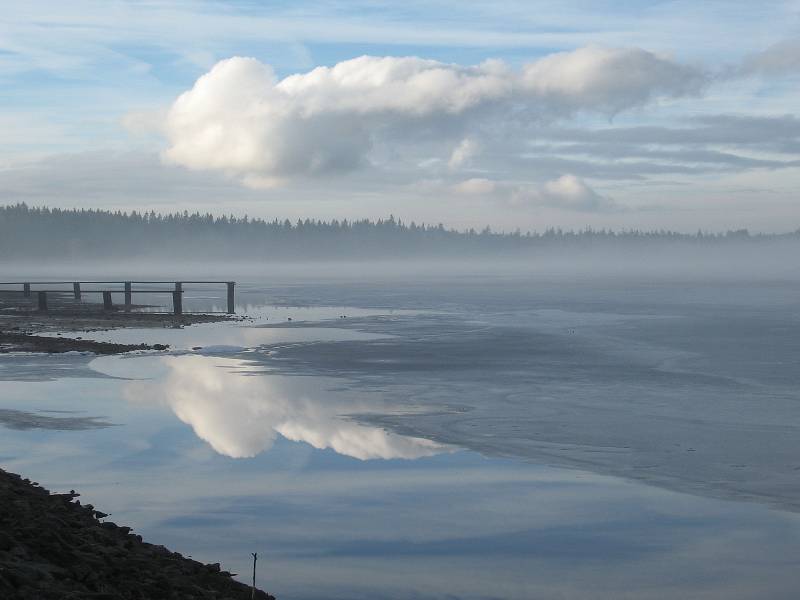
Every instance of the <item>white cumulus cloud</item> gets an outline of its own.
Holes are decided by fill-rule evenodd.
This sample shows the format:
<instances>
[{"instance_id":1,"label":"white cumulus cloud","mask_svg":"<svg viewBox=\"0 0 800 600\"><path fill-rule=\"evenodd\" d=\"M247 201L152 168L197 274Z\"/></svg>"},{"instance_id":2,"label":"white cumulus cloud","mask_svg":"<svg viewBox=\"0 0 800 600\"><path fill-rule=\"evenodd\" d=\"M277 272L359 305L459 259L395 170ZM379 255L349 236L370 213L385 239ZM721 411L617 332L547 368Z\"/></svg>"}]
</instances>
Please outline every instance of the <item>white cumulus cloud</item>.
<instances>
[{"instance_id":1,"label":"white cumulus cloud","mask_svg":"<svg viewBox=\"0 0 800 600\"><path fill-rule=\"evenodd\" d=\"M557 179L546 182L538 192L538 196L543 200L548 203L576 210L600 210L610 208L611 204L608 198L601 196L581 179L573 175L568 174L562 176Z\"/></svg>"},{"instance_id":2,"label":"white cumulus cloud","mask_svg":"<svg viewBox=\"0 0 800 600\"><path fill-rule=\"evenodd\" d=\"M553 109L563 112L570 112L578 110L592 110L612 115L628 108L641 105L659 97L678 97L697 93L706 82L706 77L699 69L677 63L668 58L637 48L616 48L584 47L573 51L556 53L524 66L522 76L525 88L538 99Z\"/></svg>"},{"instance_id":3,"label":"white cumulus cloud","mask_svg":"<svg viewBox=\"0 0 800 600\"><path fill-rule=\"evenodd\" d=\"M452 189L458 194L489 197L513 206L552 206L574 211L600 211L613 210L618 208L612 199L598 193L579 177L571 174L566 174L540 185L518 184L495 181L484 178L471 178L454 185Z\"/></svg>"},{"instance_id":4,"label":"white cumulus cloud","mask_svg":"<svg viewBox=\"0 0 800 600\"><path fill-rule=\"evenodd\" d=\"M485 195L494 194L498 189L499 185L495 182L486 178L471 178L455 184L452 188L458 193L468 195Z\"/></svg>"},{"instance_id":5,"label":"white cumulus cloud","mask_svg":"<svg viewBox=\"0 0 800 600\"><path fill-rule=\"evenodd\" d=\"M348 171L376 161L376 156L392 156L385 148L412 143L413 137L440 130L443 134L427 136L440 141L451 169L462 167L477 155L479 146L473 133L487 135L508 129L507 124L570 116L581 111L593 111L608 115L664 97L677 97L698 92L706 79L701 71L641 49L613 49L590 47L543 57L516 70L495 59L470 67L411 57L385 57L365 56L278 79L271 67L253 58L235 57L219 62L171 105L163 124L169 146L164 153L166 161L193 169L220 171L253 187L269 187L289 180L316 174Z\"/></svg>"}]
</instances>

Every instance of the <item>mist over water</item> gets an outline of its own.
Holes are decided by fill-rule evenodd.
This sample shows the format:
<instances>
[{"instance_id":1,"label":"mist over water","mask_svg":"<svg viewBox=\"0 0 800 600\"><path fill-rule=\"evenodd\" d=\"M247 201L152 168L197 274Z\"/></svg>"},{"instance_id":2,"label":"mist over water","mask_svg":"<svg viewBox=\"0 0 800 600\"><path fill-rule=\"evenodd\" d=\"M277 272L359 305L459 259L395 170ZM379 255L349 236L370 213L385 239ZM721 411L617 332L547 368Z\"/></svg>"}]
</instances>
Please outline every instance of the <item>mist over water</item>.
<instances>
[{"instance_id":1,"label":"mist over water","mask_svg":"<svg viewBox=\"0 0 800 600\"><path fill-rule=\"evenodd\" d=\"M270 275L327 277L376 275L382 278L439 273L490 274L499 272L511 275L529 273L546 277L609 276L636 279L663 278L800 277L799 266L790 258L800 250L800 230L775 233L751 233L746 230L703 232L687 232L592 229L499 232L449 229L439 225L405 223L392 217L372 221L266 220L195 213L168 214L52 209L20 205L0 206L0 252L12 263L0 265L0 271L38 276L106 274L113 265L114 277L138 275L176 277L214 276L226 279L238 274L256 279Z\"/></svg>"},{"instance_id":2,"label":"mist over water","mask_svg":"<svg viewBox=\"0 0 800 600\"><path fill-rule=\"evenodd\" d=\"M338 283L355 286L386 282L419 287L435 284L445 278L460 276L490 283L522 280L551 284L567 284L579 282L601 287L605 285L636 286L654 283L688 285L712 282L760 285L763 281L792 282L800 280L800 265L795 257L800 251L800 243L782 242L751 247L746 245L701 249L677 245L655 245L636 248L582 250L575 248L553 249L528 255L489 256L404 258L367 257L363 260L293 260L246 255L234 260L209 258L201 260L175 258L166 261L155 258L121 258L110 262L105 259L74 261L53 259L46 262L21 259L0 264L0 280L105 279L116 280L156 278L167 281L200 279L235 280L244 284L254 281L275 281L283 283Z\"/></svg>"}]
</instances>

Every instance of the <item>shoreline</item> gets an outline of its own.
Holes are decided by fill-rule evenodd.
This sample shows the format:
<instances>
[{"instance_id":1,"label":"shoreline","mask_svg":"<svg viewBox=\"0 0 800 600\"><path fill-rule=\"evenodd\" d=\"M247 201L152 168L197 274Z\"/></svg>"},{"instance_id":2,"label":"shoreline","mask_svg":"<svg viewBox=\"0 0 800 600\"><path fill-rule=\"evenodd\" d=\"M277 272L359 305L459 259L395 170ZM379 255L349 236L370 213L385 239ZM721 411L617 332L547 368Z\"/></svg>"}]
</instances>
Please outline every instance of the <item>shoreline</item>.
<instances>
[{"instance_id":1,"label":"shoreline","mask_svg":"<svg viewBox=\"0 0 800 600\"><path fill-rule=\"evenodd\" d=\"M52 493L34 482L0 468L0 580L0 596L25 600L66 598L129 599L178 599L191 598L221 600L251 599L274 600L273 596L238 581L218 564L203 564L164 547L146 542L128 527L102 520L107 516L90 505L81 505L78 492ZM112 311L106 313L99 304L55 301L49 311L42 313L17 304L11 305L0 300L0 355L16 352L44 353L87 352L104 355L146 350L163 351L170 347L165 344L123 344L97 341L61 335L131 327L153 329L182 328L192 324L239 320L243 317L214 314L172 314L137 312Z\"/></svg>"},{"instance_id":2,"label":"shoreline","mask_svg":"<svg viewBox=\"0 0 800 600\"><path fill-rule=\"evenodd\" d=\"M234 575L221 569L219 564L203 564L161 546L148 543L127 527L103 520L107 515L90 505L81 505L76 492L52 493L35 483L0 468L0 550L0 596L24 599L51 599L71 597L106 599L172 599L185 598L274 600L273 596L257 589L253 596L252 587L233 579Z\"/></svg>"},{"instance_id":3,"label":"shoreline","mask_svg":"<svg viewBox=\"0 0 800 600\"><path fill-rule=\"evenodd\" d=\"M52 301L50 310L43 312L32 310L29 305L9 302L0 296L0 355L15 352L27 352L51 354L69 352L89 352L101 355L119 354L134 351L150 350L163 351L170 347L166 344L124 344L84 340L81 336L69 337L60 335L64 333L77 333L124 328L148 328L152 329L179 328L194 324L242 320L242 316L224 314L192 313L177 315L162 313L136 312L147 306L133 306L131 311L104 311L99 303L79 303L57 296ZM56 334L55 336L37 334Z\"/></svg>"}]
</instances>

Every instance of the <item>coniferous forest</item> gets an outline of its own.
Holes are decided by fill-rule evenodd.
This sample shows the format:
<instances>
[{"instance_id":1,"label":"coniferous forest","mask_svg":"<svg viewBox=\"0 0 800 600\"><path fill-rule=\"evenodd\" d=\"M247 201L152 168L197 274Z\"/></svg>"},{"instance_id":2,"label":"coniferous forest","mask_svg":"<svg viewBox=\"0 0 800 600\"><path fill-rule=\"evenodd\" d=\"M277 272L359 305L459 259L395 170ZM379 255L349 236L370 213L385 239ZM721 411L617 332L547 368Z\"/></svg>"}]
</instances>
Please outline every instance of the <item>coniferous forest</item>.
<instances>
[{"instance_id":1,"label":"coniferous forest","mask_svg":"<svg viewBox=\"0 0 800 600\"><path fill-rule=\"evenodd\" d=\"M214 258L218 259L271 257L292 260L347 258L394 258L432 256L455 257L517 254L523 256L546 250L636 249L654 244L706 247L736 243L757 244L800 241L800 230L782 234L751 234L746 230L686 233L630 230L619 231L588 229L578 231L550 229L539 232L494 232L489 229L460 231L437 225L406 223L393 217L373 220L273 220L194 213L125 212L89 209L61 209L14 204L0 207L0 254L5 258L67 258L98 259L106 257L133 257Z\"/></svg>"}]
</instances>

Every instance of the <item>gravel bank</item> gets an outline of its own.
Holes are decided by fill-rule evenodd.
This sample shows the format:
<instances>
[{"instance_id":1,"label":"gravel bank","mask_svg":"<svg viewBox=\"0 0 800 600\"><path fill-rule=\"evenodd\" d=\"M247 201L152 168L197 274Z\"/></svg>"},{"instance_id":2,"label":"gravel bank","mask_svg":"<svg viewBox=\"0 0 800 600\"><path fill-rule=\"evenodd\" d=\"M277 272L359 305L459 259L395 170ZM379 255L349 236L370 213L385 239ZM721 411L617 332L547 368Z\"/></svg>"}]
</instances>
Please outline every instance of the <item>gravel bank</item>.
<instances>
[{"instance_id":1,"label":"gravel bank","mask_svg":"<svg viewBox=\"0 0 800 600\"><path fill-rule=\"evenodd\" d=\"M235 580L217 564L205 565L160 546L147 543L129 529L101 519L107 516L90 505L81 505L75 493L53 494L25 478L0 470L0 597L24 600L42 599L91 598L107 600L148 599L231 599L251 599L251 588ZM275 599L268 594L256 589L255 598L262 600Z\"/></svg>"}]
</instances>

